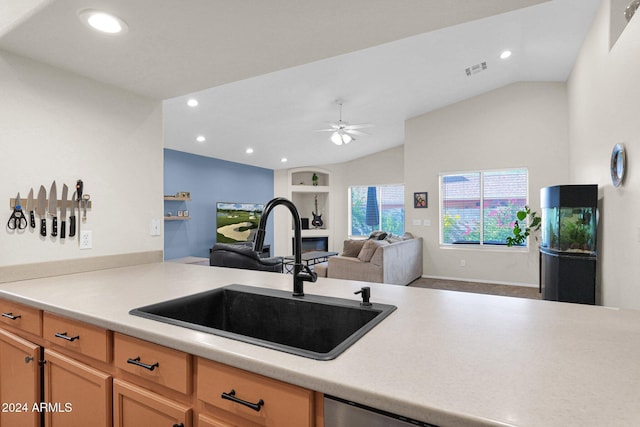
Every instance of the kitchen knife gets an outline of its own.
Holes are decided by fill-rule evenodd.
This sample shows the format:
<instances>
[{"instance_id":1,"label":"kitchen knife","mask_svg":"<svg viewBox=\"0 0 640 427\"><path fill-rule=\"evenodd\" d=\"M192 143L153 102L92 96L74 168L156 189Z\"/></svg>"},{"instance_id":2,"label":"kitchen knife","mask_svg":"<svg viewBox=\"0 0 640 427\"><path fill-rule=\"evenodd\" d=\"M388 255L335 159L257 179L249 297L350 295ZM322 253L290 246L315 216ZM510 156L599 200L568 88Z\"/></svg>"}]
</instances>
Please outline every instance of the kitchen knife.
<instances>
[{"instance_id":1,"label":"kitchen knife","mask_svg":"<svg viewBox=\"0 0 640 427\"><path fill-rule=\"evenodd\" d=\"M41 185L39 190L37 202L36 211L37 215L41 217L40 236L46 236L46 207L47 209L46 191L45 187Z\"/></svg>"},{"instance_id":2,"label":"kitchen knife","mask_svg":"<svg viewBox=\"0 0 640 427\"><path fill-rule=\"evenodd\" d=\"M61 203L60 212L61 223L60 238L63 239L66 237L66 224L67 210L67 206L68 186L65 184L63 184L61 199Z\"/></svg>"},{"instance_id":3,"label":"kitchen knife","mask_svg":"<svg viewBox=\"0 0 640 427\"><path fill-rule=\"evenodd\" d=\"M72 198L71 202L70 223L69 237L74 237L76 233L76 223L75 210L78 206L77 199L77 192L74 192Z\"/></svg>"},{"instance_id":4,"label":"kitchen knife","mask_svg":"<svg viewBox=\"0 0 640 427\"><path fill-rule=\"evenodd\" d=\"M50 188L49 197L48 210L49 214L53 217L52 224L52 229L51 236L55 237L58 233L57 232L57 192L56 183L54 179Z\"/></svg>"},{"instance_id":5,"label":"kitchen knife","mask_svg":"<svg viewBox=\"0 0 640 427\"><path fill-rule=\"evenodd\" d=\"M35 207L34 205L33 188L31 188L28 194L26 209L29 213L30 219L30 226L31 228L35 228L36 226L34 213Z\"/></svg>"}]
</instances>

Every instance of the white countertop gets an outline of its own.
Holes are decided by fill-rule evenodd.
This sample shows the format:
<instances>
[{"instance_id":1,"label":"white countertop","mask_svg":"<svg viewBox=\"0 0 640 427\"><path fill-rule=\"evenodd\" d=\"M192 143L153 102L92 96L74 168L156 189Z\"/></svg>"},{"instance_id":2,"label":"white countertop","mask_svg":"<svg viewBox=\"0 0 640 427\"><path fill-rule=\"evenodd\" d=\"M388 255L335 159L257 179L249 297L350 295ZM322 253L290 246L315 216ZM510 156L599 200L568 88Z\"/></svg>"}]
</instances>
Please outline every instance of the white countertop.
<instances>
[{"instance_id":1,"label":"white countertop","mask_svg":"<svg viewBox=\"0 0 640 427\"><path fill-rule=\"evenodd\" d=\"M292 289L292 276L279 274L172 263L160 263L0 284L0 296L277 379L441 426L509 425L524 426L640 426L640 312L573 304L376 284L370 284L373 302L397 305L398 309L333 361L317 361L208 334L129 315L129 309L234 283L288 290ZM305 283L305 293L357 299L353 293L365 283L319 278L317 283Z\"/></svg>"}]
</instances>

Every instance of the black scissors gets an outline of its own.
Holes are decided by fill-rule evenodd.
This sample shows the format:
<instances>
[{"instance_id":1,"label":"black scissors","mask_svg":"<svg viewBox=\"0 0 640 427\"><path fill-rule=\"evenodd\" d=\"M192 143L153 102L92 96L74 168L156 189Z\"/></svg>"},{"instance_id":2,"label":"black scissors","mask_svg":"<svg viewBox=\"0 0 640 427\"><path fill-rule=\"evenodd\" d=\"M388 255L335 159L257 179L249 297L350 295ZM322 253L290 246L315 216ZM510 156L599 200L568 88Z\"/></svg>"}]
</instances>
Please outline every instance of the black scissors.
<instances>
[{"instance_id":1,"label":"black scissors","mask_svg":"<svg viewBox=\"0 0 640 427\"><path fill-rule=\"evenodd\" d=\"M16 197L14 209L12 214L10 217L7 225L9 229L13 230L18 229L22 230L27 227L28 222L20 204L20 194L18 193Z\"/></svg>"}]
</instances>

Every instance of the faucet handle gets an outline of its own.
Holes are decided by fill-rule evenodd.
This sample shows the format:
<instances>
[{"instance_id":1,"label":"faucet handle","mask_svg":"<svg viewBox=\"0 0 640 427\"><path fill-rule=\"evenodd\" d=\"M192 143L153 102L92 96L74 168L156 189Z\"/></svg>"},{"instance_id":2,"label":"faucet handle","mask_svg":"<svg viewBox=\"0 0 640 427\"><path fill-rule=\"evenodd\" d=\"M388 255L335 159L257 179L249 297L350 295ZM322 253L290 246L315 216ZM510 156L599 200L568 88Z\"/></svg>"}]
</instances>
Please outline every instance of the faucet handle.
<instances>
[{"instance_id":1,"label":"faucet handle","mask_svg":"<svg viewBox=\"0 0 640 427\"><path fill-rule=\"evenodd\" d=\"M370 287L363 287L358 291L354 292L354 294L362 294L362 300L361 305L364 306L370 306L372 305L370 301Z\"/></svg>"},{"instance_id":2,"label":"faucet handle","mask_svg":"<svg viewBox=\"0 0 640 427\"><path fill-rule=\"evenodd\" d=\"M303 281L312 282L316 282L317 278L317 273L311 270L309 266L303 265L302 270L298 273L296 277L301 280Z\"/></svg>"}]
</instances>

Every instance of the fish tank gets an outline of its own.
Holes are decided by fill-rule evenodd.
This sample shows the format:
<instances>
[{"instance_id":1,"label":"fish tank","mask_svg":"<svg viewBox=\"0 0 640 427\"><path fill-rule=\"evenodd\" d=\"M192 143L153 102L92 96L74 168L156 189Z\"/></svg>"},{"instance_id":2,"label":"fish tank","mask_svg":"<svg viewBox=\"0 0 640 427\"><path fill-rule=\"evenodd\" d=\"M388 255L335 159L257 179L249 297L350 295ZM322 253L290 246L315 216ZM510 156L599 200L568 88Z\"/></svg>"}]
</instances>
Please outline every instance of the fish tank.
<instances>
[{"instance_id":1,"label":"fish tank","mask_svg":"<svg viewBox=\"0 0 640 427\"><path fill-rule=\"evenodd\" d=\"M597 185L566 185L542 188L541 193L542 221L541 226L541 249L558 253L567 253L591 255L596 256L597 230Z\"/></svg>"}]
</instances>

